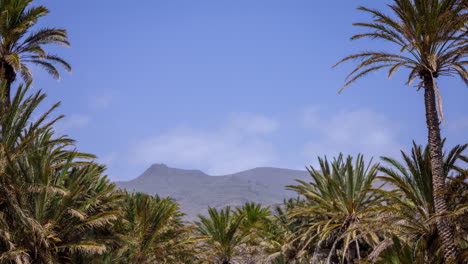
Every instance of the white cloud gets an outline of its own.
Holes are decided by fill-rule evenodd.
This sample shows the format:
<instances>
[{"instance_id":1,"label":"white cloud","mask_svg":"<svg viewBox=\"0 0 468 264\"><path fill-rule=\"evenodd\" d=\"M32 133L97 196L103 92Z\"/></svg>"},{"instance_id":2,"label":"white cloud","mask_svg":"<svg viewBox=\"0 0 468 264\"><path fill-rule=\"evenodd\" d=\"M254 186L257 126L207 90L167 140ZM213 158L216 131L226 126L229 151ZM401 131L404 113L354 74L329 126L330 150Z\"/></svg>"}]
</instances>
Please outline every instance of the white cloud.
<instances>
[{"instance_id":1,"label":"white cloud","mask_svg":"<svg viewBox=\"0 0 468 264\"><path fill-rule=\"evenodd\" d=\"M230 116L226 129L232 132L240 132L243 134L249 135L268 134L273 132L278 129L278 121L274 120L261 115L255 115L244 113L235 113Z\"/></svg>"},{"instance_id":2,"label":"white cloud","mask_svg":"<svg viewBox=\"0 0 468 264\"><path fill-rule=\"evenodd\" d=\"M298 135L299 151L289 152L282 148L286 147L274 139L279 140L279 122L266 116L253 114L234 114L229 116L226 121L213 130L187 127L180 127L142 140L135 145L129 153L129 160L134 164L147 166L154 163L164 163L174 167L196 169L200 169L212 175L222 175L262 166L276 166L295 167L291 164L301 164L299 168L303 169L302 164L311 164L315 165L316 157L326 155L331 158L341 153L355 155L359 153L364 153L366 158L373 156L378 162L378 157L384 155L398 157L400 149L404 148L399 142L398 137L400 130L399 125L387 119L384 115L368 110L359 110L344 112L329 111L325 108L314 107L308 109L302 113L302 123L296 123L282 129Z\"/></svg>"},{"instance_id":3,"label":"white cloud","mask_svg":"<svg viewBox=\"0 0 468 264\"><path fill-rule=\"evenodd\" d=\"M460 132L465 131L468 129L468 116L463 116L465 117L460 117L451 122L446 122L448 123L447 128L449 132L456 133Z\"/></svg>"},{"instance_id":4,"label":"white cloud","mask_svg":"<svg viewBox=\"0 0 468 264\"><path fill-rule=\"evenodd\" d=\"M108 153L108 154L101 157L98 157L98 162L103 164L107 166L111 166L116 161L117 157L117 153L115 152L110 152L112 153Z\"/></svg>"},{"instance_id":5,"label":"white cloud","mask_svg":"<svg viewBox=\"0 0 468 264\"><path fill-rule=\"evenodd\" d=\"M89 104L92 108L101 109L105 109L112 105L116 99L116 94L109 92L107 93L97 94L93 94L93 96L89 98Z\"/></svg>"},{"instance_id":6,"label":"white cloud","mask_svg":"<svg viewBox=\"0 0 468 264\"><path fill-rule=\"evenodd\" d=\"M397 136L399 132L398 125L392 122L382 115L368 110L362 110L342 112L328 116L321 108L309 108L304 113L303 119L305 127L309 129L315 138L306 143L304 151L307 158L315 162L316 157L326 155L329 157L337 156L339 153L355 155L362 152L367 158L374 156L374 160L380 156L384 155L389 156L398 156L400 151L403 147L398 141Z\"/></svg>"},{"instance_id":7,"label":"white cloud","mask_svg":"<svg viewBox=\"0 0 468 264\"><path fill-rule=\"evenodd\" d=\"M70 116L66 116L57 122L56 126L55 127L56 131L60 132L67 131L72 129L76 129L86 127L89 123L89 117L85 115L74 115Z\"/></svg>"},{"instance_id":8,"label":"white cloud","mask_svg":"<svg viewBox=\"0 0 468 264\"><path fill-rule=\"evenodd\" d=\"M213 131L200 130L183 127L143 140L133 149L131 159L138 163L149 164L161 162L176 166L201 169L212 175L228 174L255 167L273 165L277 159L273 145L267 141L264 137L276 131L278 127L278 122L265 116L252 114L232 114L224 124Z\"/></svg>"}]
</instances>

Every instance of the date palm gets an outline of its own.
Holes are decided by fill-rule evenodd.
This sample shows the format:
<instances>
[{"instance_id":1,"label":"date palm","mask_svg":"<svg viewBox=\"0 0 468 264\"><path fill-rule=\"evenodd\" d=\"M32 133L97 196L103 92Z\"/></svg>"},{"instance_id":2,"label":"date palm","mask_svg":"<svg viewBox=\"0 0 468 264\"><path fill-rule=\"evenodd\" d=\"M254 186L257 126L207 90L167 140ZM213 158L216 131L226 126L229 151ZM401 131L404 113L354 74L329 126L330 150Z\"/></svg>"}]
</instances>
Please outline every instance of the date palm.
<instances>
[{"instance_id":1,"label":"date palm","mask_svg":"<svg viewBox=\"0 0 468 264\"><path fill-rule=\"evenodd\" d=\"M179 210L179 205L171 198L162 198L156 195L152 196L142 193L136 193L134 194L126 193L124 201L120 204L121 208L121 215L118 220L114 224L117 234L120 236L123 243L114 250L109 255L105 256L109 261L99 258L96 263L180 263L181 258L188 255L193 255L190 246L193 241L188 232L191 228L182 221L183 214Z\"/></svg>"},{"instance_id":2,"label":"date palm","mask_svg":"<svg viewBox=\"0 0 468 264\"><path fill-rule=\"evenodd\" d=\"M251 264L259 263L266 258L266 252L262 246L266 238L266 232L270 219L271 214L270 207L265 207L261 204L252 202L246 202L243 206L236 208L235 215L238 217L244 216L239 229L243 232L247 233L246 242L242 249L242 262L248 264L253 263Z\"/></svg>"},{"instance_id":3,"label":"date palm","mask_svg":"<svg viewBox=\"0 0 468 264\"><path fill-rule=\"evenodd\" d=\"M448 208L443 194L446 188L444 180L441 140L439 122L444 120L442 110L442 98L435 79L441 76L458 76L468 84L468 77L466 56L468 48L466 25L468 20L467 5L466 0L395 0L389 6L394 15L387 15L378 10L362 7L358 8L374 16L374 21L366 23L355 23L354 25L366 28L369 32L353 36L352 40L366 38L384 40L396 46L399 51L394 53L382 52L365 52L352 55L341 60L337 65L345 61L354 60L359 60L360 64L347 76L347 81L341 90L352 83L371 72L384 68L389 68L388 77L392 76L395 71L401 68L410 69L407 84L411 84L414 79L419 78L418 91L421 87L424 91L424 99L433 177L433 185L436 214L446 213ZM444 218L438 218L437 227L442 240L446 261L453 262L456 250L453 240L453 232L450 223Z\"/></svg>"},{"instance_id":4,"label":"date palm","mask_svg":"<svg viewBox=\"0 0 468 264\"><path fill-rule=\"evenodd\" d=\"M300 260L307 261L311 256L307 253L315 251L310 249L301 250L302 246L299 240L295 239L298 229L302 226L307 223L307 219L298 217L297 216L291 217L298 207L303 206L304 201L298 198L290 198L284 200L282 205L275 206L273 216L267 224L265 228L264 243L265 250L269 254L268 259L273 260L273 263L293 263L300 263Z\"/></svg>"},{"instance_id":5,"label":"date palm","mask_svg":"<svg viewBox=\"0 0 468 264\"><path fill-rule=\"evenodd\" d=\"M303 241L304 247L308 247L312 243L316 244L314 258L326 247L328 254L325 264L338 260L337 248L340 249L342 262L354 263L354 259L363 259L361 253L366 246L376 243L377 234L370 232L361 232L358 227L368 222L374 222L376 218L375 212L371 209L380 204L381 196L367 192L375 183L378 165L370 163L366 165L361 154L355 160L350 156L344 159L342 153L332 162L319 158L319 169L312 167L308 170L312 178L310 182L297 180L300 185L288 186L288 189L295 191L305 199L291 214L292 220L299 219L308 219L297 230L295 235L297 240Z\"/></svg>"},{"instance_id":6,"label":"date palm","mask_svg":"<svg viewBox=\"0 0 468 264\"><path fill-rule=\"evenodd\" d=\"M236 208L236 212L237 216L244 216L240 227L246 231L258 232L256 231L261 232L268 219L271 214L270 207L263 207L262 204L251 202L247 202L241 207Z\"/></svg>"},{"instance_id":7,"label":"date palm","mask_svg":"<svg viewBox=\"0 0 468 264\"><path fill-rule=\"evenodd\" d=\"M107 250L107 244L113 235L106 230L110 228L110 222L117 217L116 201L121 198L114 191L114 185L103 176L104 168L91 160L94 156L73 151L73 140L63 137L56 137L51 127L57 119L49 119L49 114L57 105L33 121L31 115L44 98L40 91L26 98L27 89L19 87L11 106L0 121L0 214L0 263L88 263L84 259L88 257L101 254Z\"/></svg>"},{"instance_id":8,"label":"date palm","mask_svg":"<svg viewBox=\"0 0 468 264\"><path fill-rule=\"evenodd\" d=\"M51 44L56 44L64 46L70 46L66 30L53 28L44 28L32 33L32 27L36 25L38 19L47 15L49 11L46 7L42 6L31 7L32 0L2 0L0 3L0 78L2 81L2 104L4 109L10 105L10 92L12 83L16 80L18 74L27 83L32 82L32 74L29 68L28 64L34 64L43 68L56 79L61 76L55 64L63 66L67 71L71 71L71 66L65 61L59 57L48 53L44 49L44 45Z\"/></svg>"},{"instance_id":9,"label":"date palm","mask_svg":"<svg viewBox=\"0 0 468 264\"><path fill-rule=\"evenodd\" d=\"M370 264L431 264L440 264L443 258L436 254L429 259L425 258L425 256L420 254L420 251L414 249L414 246L410 243L403 241L396 237L390 238L386 241L391 241L391 246L386 248L379 254L379 258L377 260L365 262L363 263Z\"/></svg>"},{"instance_id":10,"label":"date palm","mask_svg":"<svg viewBox=\"0 0 468 264\"><path fill-rule=\"evenodd\" d=\"M241 230L241 225L245 216L243 215L234 214L228 205L227 207L219 211L214 208L209 208L208 211L209 216L207 217L200 215L199 220L196 224L197 226L195 230L197 234L201 236L201 238L205 239L206 247L215 261L220 264L230 264L232 260L236 255L238 248L244 243L248 233Z\"/></svg>"},{"instance_id":11,"label":"date palm","mask_svg":"<svg viewBox=\"0 0 468 264\"><path fill-rule=\"evenodd\" d=\"M405 243L402 243L413 248L414 258L419 260L413 263L440 263L442 254L436 254L440 252L440 240L433 220L435 217L435 208L433 194L431 163L431 159L428 147L424 148L413 143L411 154L408 154L402 151L402 162L392 158L386 157L381 158L387 164L379 169L384 175L379 178L391 186L390 190L379 190L379 192L384 194L387 202L380 208L381 218L374 225L384 234L389 234L393 237L397 237ZM468 145L459 145L454 147L451 151L443 154L444 164L444 174L446 178L453 172L456 164L458 162ZM464 206L463 204L450 204L454 211L456 211ZM377 247L380 251L383 247ZM378 252L373 254L377 257Z\"/></svg>"},{"instance_id":12,"label":"date palm","mask_svg":"<svg viewBox=\"0 0 468 264\"><path fill-rule=\"evenodd\" d=\"M30 118L32 113L44 96L37 93L33 96L25 99L26 90L20 87L17 92L14 98L12 106L0 120L0 161L0 247L0 263L28 263L30 259L27 248L23 248L21 244L17 242L18 234L21 238L20 230L30 228L36 230L41 229L38 223L30 216L25 208L23 208L21 202L15 199L15 187L20 187L14 183L20 180L7 172L12 170L10 165L15 163L21 158L22 154L27 152L30 147L30 142L38 137L37 133L32 129L25 131L27 126L38 128L43 127L43 122L47 115L43 115L35 122L30 122Z\"/></svg>"}]
</instances>

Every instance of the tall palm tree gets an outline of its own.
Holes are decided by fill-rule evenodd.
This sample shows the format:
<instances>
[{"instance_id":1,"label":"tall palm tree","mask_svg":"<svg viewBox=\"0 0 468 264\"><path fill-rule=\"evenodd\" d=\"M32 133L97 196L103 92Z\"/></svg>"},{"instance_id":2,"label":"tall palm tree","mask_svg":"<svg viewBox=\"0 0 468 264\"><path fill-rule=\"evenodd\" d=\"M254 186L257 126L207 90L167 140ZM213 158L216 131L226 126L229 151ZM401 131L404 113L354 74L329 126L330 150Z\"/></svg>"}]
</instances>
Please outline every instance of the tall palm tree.
<instances>
[{"instance_id":1,"label":"tall palm tree","mask_svg":"<svg viewBox=\"0 0 468 264\"><path fill-rule=\"evenodd\" d=\"M214 208L209 208L208 211L209 216L207 217L200 215L199 217L200 221L196 222L197 227L194 229L201 237L205 239L207 250L210 251L216 262L222 264L230 264L233 258L237 256L236 252L244 242L248 234L247 232L242 232L241 227L242 222L245 216L243 215L234 214L229 206L219 211Z\"/></svg>"},{"instance_id":2,"label":"tall palm tree","mask_svg":"<svg viewBox=\"0 0 468 264\"><path fill-rule=\"evenodd\" d=\"M387 41L399 48L399 52L395 53L379 52L365 52L349 56L338 62L335 66L345 61L352 60L361 60L358 66L348 75L346 83L340 91L347 86L369 73L384 68L389 68L389 77L397 70L402 67L410 70L407 85L418 77L421 81L417 89L424 88L424 100L433 175L433 187L436 213L441 215L447 212L447 204L444 198L445 185L443 171L442 149L439 122L443 122L442 101L436 79L441 76L450 76L457 75L468 84L468 73L465 67L468 63L465 59L467 54L468 44L466 25L468 20L467 5L466 0L396 0L388 6L393 12L393 16L387 15L378 10L362 7L358 8L374 16L374 21L367 23L355 23L354 25L366 28L369 32L353 36L352 40L363 38L378 39ZM453 240L453 233L450 223L444 218L438 218L437 227L442 239L445 255L445 259L449 262L453 261L456 250Z\"/></svg>"},{"instance_id":3,"label":"tall palm tree","mask_svg":"<svg viewBox=\"0 0 468 264\"><path fill-rule=\"evenodd\" d=\"M440 263L440 256L443 254L437 254L440 250L440 240L433 220L435 217L435 206L433 196L431 161L429 147L423 148L417 145L413 141L413 147L410 155L402 151L402 158L403 162L387 157L382 158L387 166L380 167L380 171L385 175L378 178L390 185L389 190L376 190L385 196L386 203L379 208L381 217L373 227L392 237L397 237L404 242L404 244L413 247L414 258L419 260L417 263ZM444 166L443 168L445 177L449 176L454 169L462 154L468 145L457 145L449 152L444 154ZM451 205L456 212L463 204ZM377 252L373 254L375 258L384 247L377 247Z\"/></svg>"},{"instance_id":4,"label":"tall palm tree","mask_svg":"<svg viewBox=\"0 0 468 264\"><path fill-rule=\"evenodd\" d=\"M370 232L361 232L357 227L369 222L375 221L376 215L372 208L379 205L381 201L381 196L366 192L374 186L377 174L378 164L370 164L366 165L361 154L355 160L349 155L345 161L341 153L330 165L329 160L319 158L320 169L312 167L308 170L312 178L312 182L298 181L299 185L286 187L296 192L304 198L304 203L291 213L291 218L307 219L306 223L299 227L295 235L297 240L303 241L304 245L308 246L312 243L316 243L314 260L322 249L327 246L328 256L325 263L329 263L333 260L338 261L337 249L341 244L341 261L354 264L354 259L363 259L361 253L365 251L365 247L377 242L377 234Z\"/></svg>"},{"instance_id":5,"label":"tall palm tree","mask_svg":"<svg viewBox=\"0 0 468 264\"><path fill-rule=\"evenodd\" d=\"M67 71L71 71L71 66L65 61L59 57L48 53L44 49L44 45L51 44L56 44L64 46L70 46L66 30L53 28L44 28L32 33L32 27L36 25L38 19L47 15L49 11L45 6L29 7L33 0L2 0L0 3L0 78L2 81L2 104L4 109L10 105L10 96L11 84L16 80L18 74L27 83L32 82L32 74L27 64L34 64L43 68L57 80L61 75L55 65L56 64L63 66Z\"/></svg>"}]
</instances>

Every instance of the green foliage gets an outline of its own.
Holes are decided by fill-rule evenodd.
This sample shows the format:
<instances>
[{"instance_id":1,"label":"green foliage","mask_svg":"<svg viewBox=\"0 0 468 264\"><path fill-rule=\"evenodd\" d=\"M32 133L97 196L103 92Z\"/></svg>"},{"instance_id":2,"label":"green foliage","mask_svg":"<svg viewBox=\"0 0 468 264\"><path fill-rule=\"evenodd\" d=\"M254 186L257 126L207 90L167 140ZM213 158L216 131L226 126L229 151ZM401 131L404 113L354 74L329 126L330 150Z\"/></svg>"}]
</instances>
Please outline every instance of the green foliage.
<instances>
[{"instance_id":1,"label":"green foliage","mask_svg":"<svg viewBox=\"0 0 468 264\"><path fill-rule=\"evenodd\" d=\"M42 17L48 15L49 11L45 6L30 7L32 0L2 0L0 3L0 36L1 40L0 49L0 64L2 70L11 69L16 73L20 75L26 83L32 82L32 75L27 65L29 63L35 64L43 68L56 79L60 78L60 74L54 64L58 64L64 67L67 71L71 71L71 66L62 59L54 55L49 54L45 51L43 46L49 44L56 44L64 46L69 46L67 33L65 30L53 28L44 28L35 32L31 32L32 27L36 25L37 21Z\"/></svg>"},{"instance_id":2,"label":"green foliage","mask_svg":"<svg viewBox=\"0 0 468 264\"><path fill-rule=\"evenodd\" d=\"M433 194L436 205L435 209L437 214L436 226L440 236L446 261L450 263L455 261L456 250L454 242L454 234L451 220L442 215L448 210L448 204L443 194L446 190L442 156L442 145L440 133L439 120L444 121L442 105L442 96L436 81L439 76L459 76L468 86L468 76L466 56L468 45L466 22L468 18L467 5L466 1L454 0L394 0L388 6L393 14L388 15L378 10L361 7L357 9L365 12L373 17L373 22L357 23L353 25L367 29L365 33L355 35L350 39L354 40L364 38L382 40L394 46L394 51L386 52L367 51L346 57L333 66L355 59L360 62L349 74L346 78L346 82L339 92L352 83L372 72L385 68L389 69L388 75L389 79L398 69L403 68L410 69L407 84L409 86L417 77L421 80L417 89L424 88L424 99L428 132L428 142L430 146L433 180Z\"/></svg>"},{"instance_id":3,"label":"green foliage","mask_svg":"<svg viewBox=\"0 0 468 264\"><path fill-rule=\"evenodd\" d=\"M404 242L394 236L393 238L388 240L392 245L388 247L381 253L380 252L379 259L376 261L370 263L389 264L434 264L443 263L440 255L433 256L429 259L422 254L418 254L418 252L415 252L413 246Z\"/></svg>"},{"instance_id":4,"label":"green foliage","mask_svg":"<svg viewBox=\"0 0 468 264\"><path fill-rule=\"evenodd\" d=\"M264 207L260 204L258 204L251 202L249 202L240 207L236 209L236 213L238 217L243 217L241 224L241 228L245 230L250 230L254 229L258 230L262 230L264 225L266 224L266 221L271 214L269 207Z\"/></svg>"},{"instance_id":5,"label":"green foliage","mask_svg":"<svg viewBox=\"0 0 468 264\"><path fill-rule=\"evenodd\" d=\"M244 243L248 233L241 231L241 225L245 217L245 214L234 214L229 206L224 209L218 211L216 208L209 208L208 211L209 217L199 215L200 221L196 222L196 226L195 230L205 242L205 246L209 258L220 263L230 263L233 258L237 256L239 247Z\"/></svg>"},{"instance_id":6,"label":"green foliage","mask_svg":"<svg viewBox=\"0 0 468 264\"><path fill-rule=\"evenodd\" d=\"M49 111L32 121L32 115L45 96L39 92L27 97L27 90L20 87L11 105L0 120L0 263L152 263L157 262L186 263L195 259L193 253L196 239L191 236L191 226L182 221L183 214L179 210L179 205L171 198L152 197L141 193L134 194L122 193L104 175L105 168L93 162L94 156L74 150L74 141L66 137L56 137L52 127L59 118L51 119L50 114L58 105L53 106Z\"/></svg>"},{"instance_id":7,"label":"green foliage","mask_svg":"<svg viewBox=\"0 0 468 264\"><path fill-rule=\"evenodd\" d=\"M240 228L241 232L247 233L246 242L242 245L242 249L239 255L240 255L243 263L259 263L267 257L267 253L263 244L267 235L266 231L271 221L271 214L270 207L264 207L260 204L250 202L246 202L243 206L236 209L235 214L238 216L243 216Z\"/></svg>"},{"instance_id":8,"label":"green foliage","mask_svg":"<svg viewBox=\"0 0 468 264\"><path fill-rule=\"evenodd\" d=\"M183 215L179 210L179 205L171 198L162 198L141 193L130 194L126 192L124 201L120 205L121 214L116 222L115 220L114 227L120 241L117 247L109 254L105 256L105 259L112 260L109 263L174 263L184 263L183 260L190 256L194 240L189 237L189 231L192 227L185 224L182 220Z\"/></svg>"},{"instance_id":9,"label":"green foliage","mask_svg":"<svg viewBox=\"0 0 468 264\"><path fill-rule=\"evenodd\" d=\"M296 215L292 217L293 213L304 204L303 200L297 198L293 199L285 200L281 206L276 206L273 217L269 221L264 230L265 234L263 244L265 249L273 263L280 263L284 262L289 263L300 263L301 260L305 260L309 257L308 250L314 246L312 245L305 250L301 244L301 241L294 238L300 227L306 224L308 220L307 218L301 218Z\"/></svg>"},{"instance_id":10,"label":"green foliage","mask_svg":"<svg viewBox=\"0 0 468 264\"><path fill-rule=\"evenodd\" d=\"M73 140L63 136L55 136L52 126L59 118L49 117L58 104L33 120L32 116L45 96L40 92L27 96L28 89L20 87L10 107L0 122L0 263L240 263L354 263L358 260L364 263L442 263L441 245L434 222L440 215L435 213L431 180L432 176L429 150L415 144L410 155L402 152L402 162L388 157L381 158L387 166L364 162L362 154L355 158L339 156L331 162L326 159L319 159L319 168L310 167L311 182L298 181L298 185L287 187L300 195L295 199L290 199L272 209L255 203L247 203L238 208L208 209L208 216L200 216L195 225L185 222L177 202L173 199L139 193L129 193L118 190L104 175L105 168L93 161L94 156L76 151ZM468 228L465 221L468 210L468 193L465 149L467 145L455 147L444 155L444 169L449 188L450 211L443 214L452 220L457 231L456 242L461 250L458 259L462 259L467 256ZM385 188L379 187L378 182L387 184ZM376 177L379 170L383 176Z\"/></svg>"},{"instance_id":11,"label":"green foliage","mask_svg":"<svg viewBox=\"0 0 468 264\"><path fill-rule=\"evenodd\" d=\"M435 221L440 216L436 215L434 203L432 184L431 159L428 147L424 148L413 143L411 155L401 152L403 163L388 157L381 158L388 165L379 169L385 176L378 177L388 184L391 190L375 190L385 196L386 203L378 208L381 213L381 219L374 224L372 228L382 233L387 233L391 237L400 239L405 246L410 248L414 259L418 259L419 263L441 263L441 257L440 239L437 232ZM468 145L458 145L444 155L444 170L446 178L456 167L457 162L461 158ZM454 219L466 213L466 195L464 201L450 199ZM459 230L457 237L461 240L468 238L468 233ZM453 221L458 229L463 222ZM463 193L456 191L447 195L459 195ZM448 185L454 186L455 182L451 180ZM377 251L382 250L377 247Z\"/></svg>"},{"instance_id":12,"label":"green foliage","mask_svg":"<svg viewBox=\"0 0 468 264\"><path fill-rule=\"evenodd\" d=\"M28 88L19 87L11 103L9 99L9 88L18 73L28 85L32 79L28 64L38 64L54 77L59 78L56 63L71 71L70 65L58 57L46 53L43 46L48 44L69 45L66 30L46 28L31 34L31 28L49 11L44 6L30 7L32 0L1 0L0 5L0 81L2 85L0 127L0 263L207 263L291 264L310 263L443 263L442 240L436 229L436 221L443 217L455 225L455 244L459 247L458 261L462 262L468 258L468 171L466 167L468 158L464 153L468 145L459 145L443 155L444 175L449 190L443 193L449 202L448 211L436 213L432 180L436 176L431 167L430 150L414 144L410 155L402 152L402 161L383 156L384 167L370 162L366 164L362 155L344 158L341 154L331 162L319 157L319 167L307 168L312 179L287 187L299 196L273 208L250 202L238 208L208 209L208 216L199 215L199 221L193 224L183 221L184 215L175 199L117 190L105 175L105 167L95 162L93 155L76 151L73 139L55 134L53 126L62 116L52 119L51 114L60 104L56 104L40 116L35 112L46 96L39 91L28 96ZM338 63L350 60L362 60L350 74L343 88L369 73L382 68L389 68L389 77L401 67L410 69L408 84L418 77L433 82L440 103L440 95L434 79L442 75L457 75L468 83L465 58L467 46L466 33L466 1L452 0L396 0L390 6L395 18L364 7L358 8L374 16L373 23L355 23L371 32L357 35L351 39L368 38L386 40L399 47L399 53L365 52L347 57Z\"/></svg>"},{"instance_id":13,"label":"green foliage","mask_svg":"<svg viewBox=\"0 0 468 264\"><path fill-rule=\"evenodd\" d=\"M114 184L110 183L103 174L104 168L92 161L93 156L71 150L73 141L65 137L55 137L51 127L57 119L48 120L50 114L57 105L35 120L31 121L35 109L45 96L39 92L26 98L27 90L20 87L6 115L1 119L0 156L0 229L2 234L0 238L0 260L4 262L14 261L18 263L28 262L57 263L76 263L84 256L103 253L106 249L106 244L109 238L106 233L106 228L110 228L111 222L117 218L116 202L121 198L114 191Z\"/></svg>"},{"instance_id":14,"label":"green foliage","mask_svg":"<svg viewBox=\"0 0 468 264\"><path fill-rule=\"evenodd\" d=\"M392 76L399 68L406 68L411 70L406 84L411 84L416 77L433 79L443 75L448 76L457 75L468 84L468 73L466 69L467 61L465 61L467 43L466 34L466 22L468 18L466 11L466 4L458 0L395 0L389 6L394 16L387 15L378 10L361 7L357 9L367 13L374 18L373 22L360 22L353 25L364 28L369 32L355 35L350 39L354 40L365 38L384 40L394 45L400 50L396 53L372 52L367 51L349 56L338 62L335 66L343 62L351 60L357 60L361 61L358 65L347 77L346 83L340 91L358 79L365 76L369 73L384 68L389 68L388 77ZM437 87L435 86L437 93L440 97Z\"/></svg>"},{"instance_id":15,"label":"green foliage","mask_svg":"<svg viewBox=\"0 0 468 264\"><path fill-rule=\"evenodd\" d=\"M378 165L370 163L366 165L362 155L358 155L354 162L350 155L345 161L341 154L332 162L319 158L319 169L310 168L311 182L298 181L299 185L287 187L295 191L304 198L304 202L293 211L291 216L293 220L297 218L306 220L293 235L306 248L313 244L315 245L315 258L323 248L329 248L327 261L343 259L363 258L360 254L363 248L378 242L377 234L368 230L363 230L366 223L372 223L376 218L376 213L372 208L381 203L381 196L368 192L375 183ZM341 253L337 254L338 248Z\"/></svg>"}]
</instances>

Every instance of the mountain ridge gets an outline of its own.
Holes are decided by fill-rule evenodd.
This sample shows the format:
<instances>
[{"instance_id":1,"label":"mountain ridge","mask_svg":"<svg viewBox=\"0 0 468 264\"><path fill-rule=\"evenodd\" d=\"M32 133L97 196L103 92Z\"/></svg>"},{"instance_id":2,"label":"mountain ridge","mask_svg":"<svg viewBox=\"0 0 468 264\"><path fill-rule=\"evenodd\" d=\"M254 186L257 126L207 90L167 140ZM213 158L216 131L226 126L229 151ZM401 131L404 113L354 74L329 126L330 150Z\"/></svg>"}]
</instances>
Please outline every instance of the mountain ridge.
<instances>
[{"instance_id":1,"label":"mountain ridge","mask_svg":"<svg viewBox=\"0 0 468 264\"><path fill-rule=\"evenodd\" d=\"M285 189L285 185L290 185L295 183L294 179L306 180L310 177L307 171L295 170L283 168L265 167L258 167L230 174L213 176L207 174L200 170L181 169L173 168L161 163L152 165L139 176L133 180L116 182L117 187L131 191L145 192L152 195L157 194L164 197L169 196L174 198L180 203L182 211L188 215L188 219L193 219L199 214L204 214L208 207L222 208L228 205L235 206L239 206L247 202L257 202L266 205L273 205L282 202L284 198L295 197L294 193Z\"/></svg>"}]
</instances>

